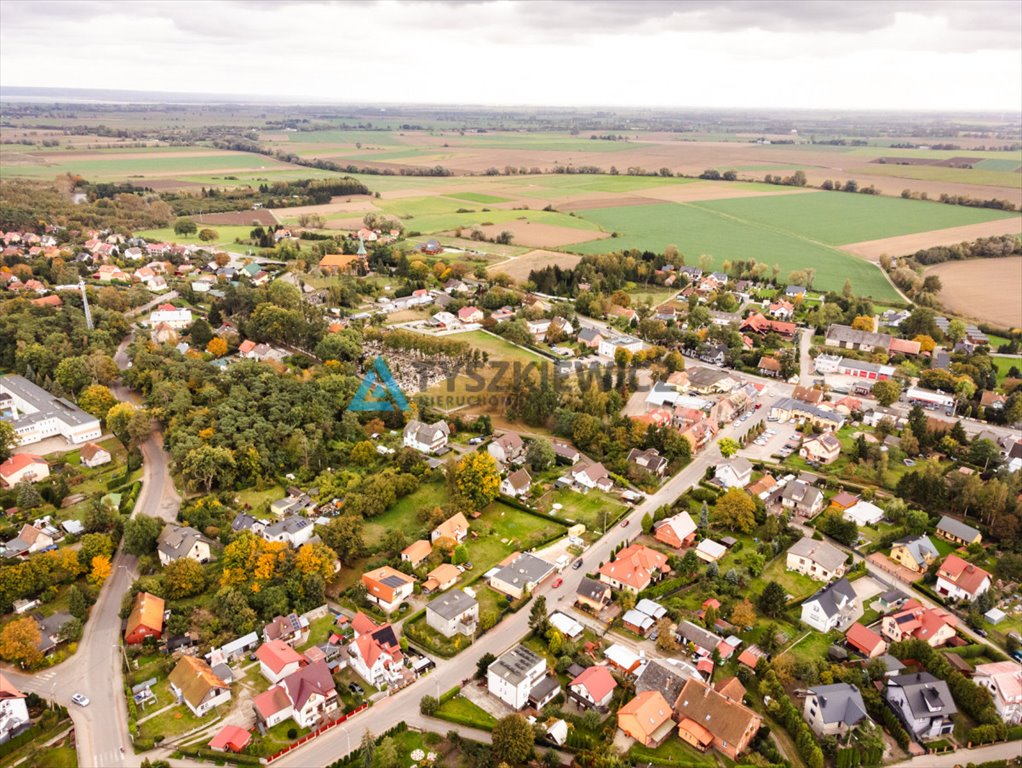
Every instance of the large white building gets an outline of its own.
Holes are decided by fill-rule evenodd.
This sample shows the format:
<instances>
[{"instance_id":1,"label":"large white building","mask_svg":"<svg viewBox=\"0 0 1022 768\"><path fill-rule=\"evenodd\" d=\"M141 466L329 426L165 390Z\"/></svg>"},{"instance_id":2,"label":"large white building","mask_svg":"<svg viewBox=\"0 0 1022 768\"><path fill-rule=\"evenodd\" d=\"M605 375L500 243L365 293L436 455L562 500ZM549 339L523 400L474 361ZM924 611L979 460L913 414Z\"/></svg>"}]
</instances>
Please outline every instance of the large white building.
<instances>
[{"instance_id":1,"label":"large white building","mask_svg":"<svg viewBox=\"0 0 1022 768\"><path fill-rule=\"evenodd\" d=\"M102 434L99 420L68 401L52 394L19 375L10 375L0 378L0 419L11 423L19 439L20 445L29 445L54 436L63 436L70 444L77 445L99 438Z\"/></svg>"},{"instance_id":2,"label":"large white building","mask_svg":"<svg viewBox=\"0 0 1022 768\"><path fill-rule=\"evenodd\" d=\"M164 323L174 330L181 330L191 325L193 321L191 310L185 308L181 309L177 308L170 304L163 304L150 313L149 326L155 328Z\"/></svg>"},{"instance_id":3,"label":"large white building","mask_svg":"<svg viewBox=\"0 0 1022 768\"><path fill-rule=\"evenodd\" d=\"M546 675L547 667L544 659L522 645L518 645L505 653L490 664L487 674L488 689L490 693L516 710L524 708L528 702L530 692Z\"/></svg>"}]
</instances>

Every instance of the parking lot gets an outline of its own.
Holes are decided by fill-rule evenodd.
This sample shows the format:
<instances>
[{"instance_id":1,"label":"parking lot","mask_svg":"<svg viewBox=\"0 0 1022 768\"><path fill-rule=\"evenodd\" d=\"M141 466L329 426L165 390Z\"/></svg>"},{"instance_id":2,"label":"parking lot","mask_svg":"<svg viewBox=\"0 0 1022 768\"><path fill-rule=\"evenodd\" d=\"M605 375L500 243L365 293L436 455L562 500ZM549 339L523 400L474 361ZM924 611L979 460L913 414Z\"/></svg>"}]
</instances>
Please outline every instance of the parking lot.
<instances>
[{"instance_id":1,"label":"parking lot","mask_svg":"<svg viewBox=\"0 0 1022 768\"><path fill-rule=\"evenodd\" d=\"M758 438L741 450L740 454L750 460L770 460L774 455L779 453L789 441L796 436L795 423L782 423L765 421L766 431ZM764 416L757 415L745 422L738 422L743 425L742 434L759 420L765 420Z\"/></svg>"}]
</instances>

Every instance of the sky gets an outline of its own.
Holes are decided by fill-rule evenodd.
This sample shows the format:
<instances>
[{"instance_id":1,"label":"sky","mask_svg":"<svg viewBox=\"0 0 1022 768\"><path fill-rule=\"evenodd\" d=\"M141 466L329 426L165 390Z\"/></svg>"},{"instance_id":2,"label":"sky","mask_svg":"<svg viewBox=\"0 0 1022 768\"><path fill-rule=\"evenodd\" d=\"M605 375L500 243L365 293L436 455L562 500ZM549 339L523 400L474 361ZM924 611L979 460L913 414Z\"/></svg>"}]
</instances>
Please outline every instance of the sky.
<instances>
[{"instance_id":1,"label":"sky","mask_svg":"<svg viewBox=\"0 0 1022 768\"><path fill-rule=\"evenodd\" d=\"M310 0L3 0L0 4L0 85L273 96L305 101L561 106L870 109L1022 112L1022 4L1016 0L904 0L843 2L782 0L630 0L496 0L492 2L407 0L352 1Z\"/></svg>"}]
</instances>

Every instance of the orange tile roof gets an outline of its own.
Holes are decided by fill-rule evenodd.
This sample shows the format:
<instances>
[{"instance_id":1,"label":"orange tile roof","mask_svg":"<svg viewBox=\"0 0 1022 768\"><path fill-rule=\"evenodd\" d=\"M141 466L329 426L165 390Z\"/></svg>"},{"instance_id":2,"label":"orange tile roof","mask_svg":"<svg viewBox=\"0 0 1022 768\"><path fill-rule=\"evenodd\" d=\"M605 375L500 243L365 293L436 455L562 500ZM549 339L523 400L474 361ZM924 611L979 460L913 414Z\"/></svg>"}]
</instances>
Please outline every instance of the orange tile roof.
<instances>
[{"instance_id":1,"label":"orange tile roof","mask_svg":"<svg viewBox=\"0 0 1022 768\"><path fill-rule=\"evenodd\" d=\"M427 557L432 553L432 545L423 538L414 542L400 552L404 556L414 565L416 565Z\"/></svg>"},{"instance_id":2,"label":"orange tile roof","mask_svg":"<svg viewBox=\"0 0 1022 768\"><path fill-rule=\"evenodd\" d=\"M872 630L860 623L856 622L849 629L845 636L848 643L868 656L872 654L878 645L884 642L881 636Z\"/></svg>"},{"instance_id":3,"label":"orange tile roof","mask_svg":"<svg viewBox=\"0 0 1022 768\"><path fill-rule=\"evenodd\" d=\"M157 632L162 632L164 615L165 603L163 599L149 593L143 592L137 594L127 621L126 630L126 635L130 634L139 627L145 627Z\"/></svg>"},{"instance_id":4,"label":"orange tile roof","mask_svg":"<svg viewBox=\"0 0 1022 768\"><path fill-rule=\"evenodd\" d=\"M981 568L966 561L954 554L949 554L938 570L938 576L943 578L970 594L975 595L984 580L991 578L990 574Z\"/></svg>"},{"instance_id":5,"label":"orange tile roof","mask_svg":"<svg viewBox=\"0 0 1022 768\"><path fill-rule=\"evenodd\" d=\"M659 691L650 690L639 694L619 709L618 714L618 723L620 728L633 737L645 743L649 741L651 736L665 723L672 719L672 711L670 705Z\"/></svg>"},{"instance_id":6,"label":"orange tile roof","mask_svg":"<svg viewBox=\"0 0 1022 768\"><path fill-rule=\"evenodd\" d=\"M296 663L301 664L303 660L302 656L284 641L278 639L261 644L256 652L257 659L268 667L275 675L280 673L288 664Z\"/></svg>"},{"instance_id":7,"label":"orange tile roof","mask_svg":"<svg viewBox=\"0 0 1022 768\"><path fill-rule=\"evenodd\" d=\"M668 570L666 555L639 544L632 544L618 553L613 561L605 564L600 568L600 573L609 578L637 589L644 589L652 579L652 574L657 571L664 572Z\"/></svg>"}]
</instances>

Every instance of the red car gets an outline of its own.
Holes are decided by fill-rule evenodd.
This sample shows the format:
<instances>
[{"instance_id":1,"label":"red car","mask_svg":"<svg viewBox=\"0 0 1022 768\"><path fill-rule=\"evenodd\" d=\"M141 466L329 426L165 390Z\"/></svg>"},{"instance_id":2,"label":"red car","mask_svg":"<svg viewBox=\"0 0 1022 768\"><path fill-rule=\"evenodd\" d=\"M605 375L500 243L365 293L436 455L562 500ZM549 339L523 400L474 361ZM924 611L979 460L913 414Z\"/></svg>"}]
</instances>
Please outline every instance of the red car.
<instances>
[{"instance_id":1,"label":"red car","mask_svg":"<svg viewBox=\"0 0 1022 768\"><path fill-rule=\"evenodd\" d=\"M755 405L755 409L757 410L761 409L763 404L762 403L758 403Z\"/></svg>"},{"instance_id":2,"label":"red car","mask_svg":"<svg viewBox=\"0 0 1022 768\"><path fill-rule=\"evenodd\" d=\"M552 588L559 588L563 583L563 579L561 578L557 578L552 584Z\"/></svg>"},{"instance_id":3,"label":"red car","mask_svg":"<svg viewBox=\"0 0 1022 768\"><path fill-rule=\"evenodd\" d=\"M628 526L629 525L629 521L630 520L626 519L621 523L621 527L623 528Z\"/></svg>"}]
</instances>

